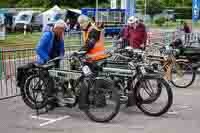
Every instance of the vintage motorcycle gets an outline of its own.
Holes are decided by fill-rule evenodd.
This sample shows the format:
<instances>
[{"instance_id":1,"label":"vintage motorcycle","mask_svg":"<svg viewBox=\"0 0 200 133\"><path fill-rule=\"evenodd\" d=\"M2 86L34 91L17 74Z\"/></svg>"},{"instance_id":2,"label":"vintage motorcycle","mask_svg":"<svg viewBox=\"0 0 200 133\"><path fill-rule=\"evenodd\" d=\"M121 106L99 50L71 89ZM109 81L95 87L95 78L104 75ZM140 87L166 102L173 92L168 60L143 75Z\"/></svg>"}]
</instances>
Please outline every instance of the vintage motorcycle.
<instances>
[{"instance_id":1,"label":"vintage motorcycle","mask_svg":"<svg viewBox=\"0 0 200 133\"><path fill-rule=\"evenodd\" d=\"M85 52L75 52L70 58L75 59L80 62L80 71L66 70L62 70L55 67L56 62L61 59L59 57L52 60L43 65L34 64L34 69L32 75L29 71L29 75L25 82L24 88L22 85L21 92L23 101L31 108L37 110L45 108L50 104L54 103L59 104L59 106L71 107L75 107L77 104L82 105L82 102L85 101L87 106L82 109L91 120L98 122L107 122L111 120L118 114L120 107L120 99L117 88L114 85L112 81L107 79L95 76L90 64L87 63L85 58ZM23 84L19 82L19 86ZM23 80L20 82L24 82Z\"/></svg>"}]
</instances>

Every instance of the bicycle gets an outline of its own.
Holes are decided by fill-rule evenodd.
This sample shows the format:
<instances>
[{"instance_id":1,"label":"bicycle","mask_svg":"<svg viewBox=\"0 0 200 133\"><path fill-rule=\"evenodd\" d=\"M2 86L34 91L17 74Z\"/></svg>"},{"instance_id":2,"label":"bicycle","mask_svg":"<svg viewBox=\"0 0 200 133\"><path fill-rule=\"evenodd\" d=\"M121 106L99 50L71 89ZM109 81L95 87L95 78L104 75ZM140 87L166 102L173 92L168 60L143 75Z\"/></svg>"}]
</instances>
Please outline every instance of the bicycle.
<instances>
[{"instance_id":1,"label":"bicycle","mask_svg":"<svg viewBox=\"0 0 200 133\"><path fill-rule=\"evenodd\" d=\"M171 49L171 48L167 50L164 46L163 48L159 49L162 54L161 56L152 56L150 55L146 56L146 60L150 62L153 66L154 69L162 73L163 73L165 79L169 81L176 87L182 88L186 88L190 86L194 82L196 75L195 71L193 70L192 66L188 60L186 59L176 59L176 57L177 49ZM190 77L188 74L192 75ZM189 77L189 79L188 80L188 75ZM183 76L185 75L186 77Z\"/></svg>"}]
</instances>

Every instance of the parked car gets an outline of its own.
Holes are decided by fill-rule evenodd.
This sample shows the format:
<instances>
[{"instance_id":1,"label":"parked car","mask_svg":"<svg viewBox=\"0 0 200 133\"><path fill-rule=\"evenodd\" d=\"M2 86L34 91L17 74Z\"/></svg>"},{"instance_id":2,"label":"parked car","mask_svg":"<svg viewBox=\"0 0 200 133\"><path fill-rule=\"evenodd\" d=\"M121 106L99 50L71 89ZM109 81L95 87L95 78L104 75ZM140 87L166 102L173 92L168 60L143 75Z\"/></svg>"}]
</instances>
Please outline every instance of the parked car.
<instances>
[{"instance_id":1,"label":"parked car","mask_svg":"<svg viewBox=\"0 0 200 133\"><path fill-rule=\"evenodd\" d=\"M154 21L160 18L160 17L164 17L166 20L171 21L176 21L175 14L174 10L164 10L162 13L158 14L155 15L153 19Z\"/></svg>"},{"instance_id":2,"label":"parked car","mask_svg":"<svg viewBox=\"0 0 200 133\"><path fill-rule=\"evenodd\" d=\"M37 30L41 31L42 29L42 17L43 16L39 15L39 12L27 11L22 11L24 12L20 12L16 17L14 23L14 29L15 31L19 31L24 30L25 26L26 26L27 31L33 32L31 31Z\"/></svg>"},{"instance_id":3,"label":"parked car","mask_svg":"<svg viewBox=\"0 0 200 133\"><path fill-rule=\"evenodd\" d=\"M164 10L163 13L166 17L166 19L173 21L176 21L175 15L175 11L173 10Z\"/></svg>"}]
</instances>

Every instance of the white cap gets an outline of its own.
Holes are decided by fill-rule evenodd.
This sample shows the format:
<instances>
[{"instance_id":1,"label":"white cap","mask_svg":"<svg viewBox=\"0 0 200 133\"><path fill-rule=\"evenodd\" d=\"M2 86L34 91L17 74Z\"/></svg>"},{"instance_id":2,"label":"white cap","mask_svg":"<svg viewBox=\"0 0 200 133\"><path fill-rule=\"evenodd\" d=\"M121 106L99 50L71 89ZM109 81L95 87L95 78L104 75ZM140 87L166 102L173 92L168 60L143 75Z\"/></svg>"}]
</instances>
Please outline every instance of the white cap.
<instances>
[{"instance_id":1,"label":"white cap","mask_svg":"<svg viewBox=\"0 0 200 133\"><path fill-rule=\"evenodd\" d=\"M138 17L132 16L128 18L128 24L132 24L138 21L140 19L136 18Z\"/></svg>"},{"instance_id":2,"label":"white cap","mask_svg":"<svg viewBox=\"0 0 200 133\"><path fill-rule=\"evenodd\" d=\"M60 20L62 19L59 20L55 23L54 28L58 27L65 28L66 26L66 22L65 24L64 20Z\"/></svg>"}]
</instances>

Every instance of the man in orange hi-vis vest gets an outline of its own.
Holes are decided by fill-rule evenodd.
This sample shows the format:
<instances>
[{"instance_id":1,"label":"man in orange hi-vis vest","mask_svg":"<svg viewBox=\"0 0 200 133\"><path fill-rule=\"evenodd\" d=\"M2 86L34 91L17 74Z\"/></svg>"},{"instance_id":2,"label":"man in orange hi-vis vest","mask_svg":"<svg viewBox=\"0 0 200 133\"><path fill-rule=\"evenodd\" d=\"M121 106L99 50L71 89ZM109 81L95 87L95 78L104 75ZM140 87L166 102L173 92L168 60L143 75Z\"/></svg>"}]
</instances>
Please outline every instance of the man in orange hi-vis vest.
<instances>
[{"instance_id":1,"label":"man in orange hi-vis vest","mask_svg":"<svg viewBox=\"0 0 200 133\"><path fill-rule=\"evenodd\" d=\"M81 49L81 50L86 51L88 52L85 54L91 58L90 61L96 61L101 60L109 56L105 54L104 53L105 49L106 50L104 46L104 36L102 30L93 24L92 24L90 20L87 16L83 15L80 15L78 18L78 23L79 23L81 28L83 32L83 39L84 43Z\"/></svg>"},{"instance_id":2,"label":"man in orange hi-vis vest","mask_svg":"<svg viewBox=\"0 0 200 133\"><path fill-rule=\"evenodd\" d=\"M102 31L96 26L95 27L95 23L92 23L90 19L86 16L84 15L80 15L78 18L78 22L80 25L80 27L83 32L83 41L84 43L80 51L86 51L86 56L90 57L89 58L89 60L87 60L88 65L90 65L92 72L95 68L95 66L96 62L104 59L108 57L109 56L105 54L104 39ZM88 87L84 87L83 84L80 89L79 102L79 108L82 110L88 109L88 91Z\"/></svg>"}]
</instances>

